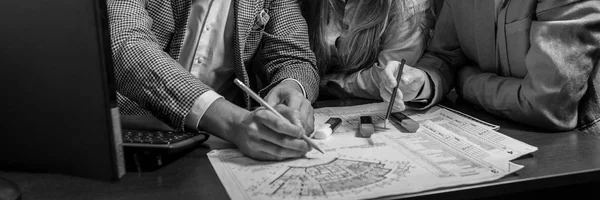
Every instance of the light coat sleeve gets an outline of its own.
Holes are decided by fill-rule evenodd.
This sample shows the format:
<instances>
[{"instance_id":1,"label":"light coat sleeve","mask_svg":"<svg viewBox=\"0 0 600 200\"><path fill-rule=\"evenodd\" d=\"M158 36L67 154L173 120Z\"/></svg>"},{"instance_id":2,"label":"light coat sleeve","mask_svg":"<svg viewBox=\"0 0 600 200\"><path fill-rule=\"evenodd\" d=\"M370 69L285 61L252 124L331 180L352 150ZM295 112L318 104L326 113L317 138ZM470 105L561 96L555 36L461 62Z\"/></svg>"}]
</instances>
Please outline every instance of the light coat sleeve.
<instances>
[{"instance_id":1,"label":"light coat sleeve","mask_svg":"<svg viewBox=\"0 0 600 200\"><path fill-rule=\"evenodd\" d=\"M464 80L458 80L457 89L462 88L463 97L468 101L480 106L489 112L520 122L547 129L557 131L571 130L577 126L579 102L588 88L588 83L591 73L599 67L600 45L600 1L579 1L553 7L554 1L541 1L538 5L537 19L531 23L530 38L530 48L526 55L525 60L528 73L524 78L503 77L492 73L478 73L465 76Z\"/></svg>"},{"instance_id":2,"label":"light coat sleeve","mask_svg":"<svg viewBox=\"0 0 600 200\"><path fill-rule=\"evenodd\" d=\"M442 8L438 16L434 29L433 35L428 45L425 53L417 63L415 67L425 71L430 79L432 84L431 89L432 94L429 102L425 104L411 105L413 109L426 109L442 101L449 92L454 88L454 84L457 66L464 66L470 62L463 52L461 48L453 18L452 11L448 2L444 1Z\"/></svg>"},{"instance_id":3,"label":"light coat sleeve","mask_svg":"<svg viewBox=\"0 0 600 200\"><path fill-rule=\"evenodd\" d=\"M378 55L378 65L382 67L386 65L390 61L396 61L400 62L402 59L406 59L406 65L414 66L417 61L422 55L425 50L429 37L430 21L427 11L423 11L410 16L413 17L402 21L397 20L393 23L389 24L383 37L383 45ZM378 90L380 78L379 71L382 71L375 66L349 74L341 73L328 74L323 77L323 82L332 82L337 84L346 92L358 97L370 99L382 100Z\"/></svg>"}]
</instances>

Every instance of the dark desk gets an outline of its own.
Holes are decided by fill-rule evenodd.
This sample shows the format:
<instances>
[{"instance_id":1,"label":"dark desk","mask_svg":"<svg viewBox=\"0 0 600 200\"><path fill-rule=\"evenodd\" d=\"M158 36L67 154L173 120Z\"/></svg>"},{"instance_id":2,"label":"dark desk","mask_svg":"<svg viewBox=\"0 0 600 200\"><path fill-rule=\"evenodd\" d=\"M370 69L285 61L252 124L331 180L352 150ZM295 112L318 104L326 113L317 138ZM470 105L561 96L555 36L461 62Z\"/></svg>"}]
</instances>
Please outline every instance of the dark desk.
<instances>
[{"instance_id":1,"label":"dark desk","mask_svg":"<svg viewBox=\"0 0 600 200\"><path fill-rule=\"evenodd\" d=\"M535 195L535 197L556 197L555 195L567 195L571 196L570 192L577 192L578 196L583 192L594 195L600 179L600 140L594 136L576 131L560 133L552 133L536 132L533 128L517 125L508 121L496 118L484 112L458 102L447 101L444 104L473 116L501 126L500 132L539 148L537 152L514 161L514 162L526 166L519 171L496 181L481 184L434 190L421 193L406 195L398 197L411 197L419 199L463 199L497 197L502 198ZM212 136L209 141L177 160L154 172L129 172L118 182L103 182L56 174L45 174L10 172L0 172L0 176L13 181L18 184L23 194L23 200L34 199L167 199L171 200L180 199L230 199L224 189L205 154L211 149L227 147L232 145ZM339 101L337 102L318 102L314 107L331 106L346 106L365 102L363 101Z\"/></svg>"}]
</instances>

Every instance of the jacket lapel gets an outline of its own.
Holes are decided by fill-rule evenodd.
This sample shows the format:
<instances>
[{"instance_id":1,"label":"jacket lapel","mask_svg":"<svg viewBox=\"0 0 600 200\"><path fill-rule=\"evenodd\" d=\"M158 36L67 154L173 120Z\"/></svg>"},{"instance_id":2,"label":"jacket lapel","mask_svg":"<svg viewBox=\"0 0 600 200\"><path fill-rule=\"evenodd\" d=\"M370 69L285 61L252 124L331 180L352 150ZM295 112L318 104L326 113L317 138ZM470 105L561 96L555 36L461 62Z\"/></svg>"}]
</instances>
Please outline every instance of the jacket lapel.
<instances>
[{"instance_id":1,"label":"jacket lapel","mask_svg":"<svg viewBox=\"0 0 600 200\"><path fill-rule=\"evenodd\" d=\"M494 4L494 0L472 0L473 2L475 14L475 33L476 41L477 57L479 65L485 71L492 71L496 70L496 49L495 24L496 12Z\"/></svg>"},{"instance_id":2,"label":"jacket lapel","mask_svg":"<svg viewBox=\"0 0 600 200\"><path fill-rule=\"evenodd\" d=\"M253 23L257 7L257 0L234 0L234 15L235 20L234 37L233 46L234 44L234 59L235 71L236 77L242 81L247 85L250 85L249 77L244 65L243 54L246 44L246 39L249 33ZM248 109L250 106L250 98L246 93L245 98Z\"/></svg>"},{"instance_id":3,"label":"jacket lapel","mask_svg":"<svg viewBox=\"0 0 600 200\"><path fill-rule=\"evenodd\" d=\"M234 0L235 25L234 42L234 54L236 73L237 77L242 80L245 84L249 84L248 81L248 77L244 69L243 52L246 42L246 37L250 29L252 21L252 17L254 17L253 12L255 5L253 5L254 0Z\"/></svg>"},{"instance_id":4,"label":"jacket lapel","mask_svg":"<svg viewBox=\"0 0 600 200\"><path fill-rule=\"evenodd\" d=\"M175 60L179 60L180 55L182 48L186 30L187 26L187 23L191 7L191 0L182 0L180 1L173 1L174 20L175 24L175 28L173 40L170 44L169 53Z\"/></svg>"}]
</instances>

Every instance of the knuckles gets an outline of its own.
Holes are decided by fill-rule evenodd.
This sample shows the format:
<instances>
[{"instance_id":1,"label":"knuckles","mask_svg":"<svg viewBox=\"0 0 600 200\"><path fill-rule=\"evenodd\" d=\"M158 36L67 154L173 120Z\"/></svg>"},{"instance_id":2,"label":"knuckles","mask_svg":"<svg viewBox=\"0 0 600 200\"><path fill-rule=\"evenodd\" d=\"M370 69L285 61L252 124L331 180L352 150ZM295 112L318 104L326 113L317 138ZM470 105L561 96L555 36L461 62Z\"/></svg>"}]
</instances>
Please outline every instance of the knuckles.
<instances>
[{"instance_id":1,"label":"knuckles","mask_svg":"<svg viewBox=\"0 0 600 200\"><path fill-rule=\"evenodd\" d=\"M283 148L279 147L277 147L274 149L274 153L278 159L282 159L283 157L284 152L285 152Z\"/></svg>"},{"instance_id":2,"label":"knuckles","mask_svg":"<svg viewBox=\"0 0 600 200\"><path fill-rule=\"evenodd\" d=\"M258 150L259 145L253 140L249 140L248 142L247 140L246 146L247 146L249 151L253 152L257 152Z\"/></svg>"},{"instance_id":3,"label":"knuckles","mask_svg":"<svg viewBox=\"0 0 600 200\"><path fill-rule=\"evenodd\" d=\"M256 133L258 133L260 129L259 128L258 124L253 122L247 125L249 126L246 126L247 130L247 132L253 135Z\"/></svg>"}]
</instances>

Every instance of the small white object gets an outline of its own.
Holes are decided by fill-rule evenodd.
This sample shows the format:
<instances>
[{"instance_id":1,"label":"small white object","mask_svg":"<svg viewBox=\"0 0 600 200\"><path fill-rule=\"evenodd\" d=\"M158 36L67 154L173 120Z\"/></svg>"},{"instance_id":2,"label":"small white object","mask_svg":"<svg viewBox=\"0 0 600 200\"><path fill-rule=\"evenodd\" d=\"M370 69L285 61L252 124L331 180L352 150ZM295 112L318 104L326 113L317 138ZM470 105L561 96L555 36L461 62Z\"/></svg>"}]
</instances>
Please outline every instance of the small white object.
<instances>
[{"instance_id":1,"label":"small white object","mask_svg":"<svg viewBox=\"0 0 600 200\"><path fill-rule=\"evenodd\" d=\"M317 129L313 135L313 138L317 139L322 140L329 138L332 134L333 132L330 124L325 124L318 129Z\"/></svg>"}]
</instances>

